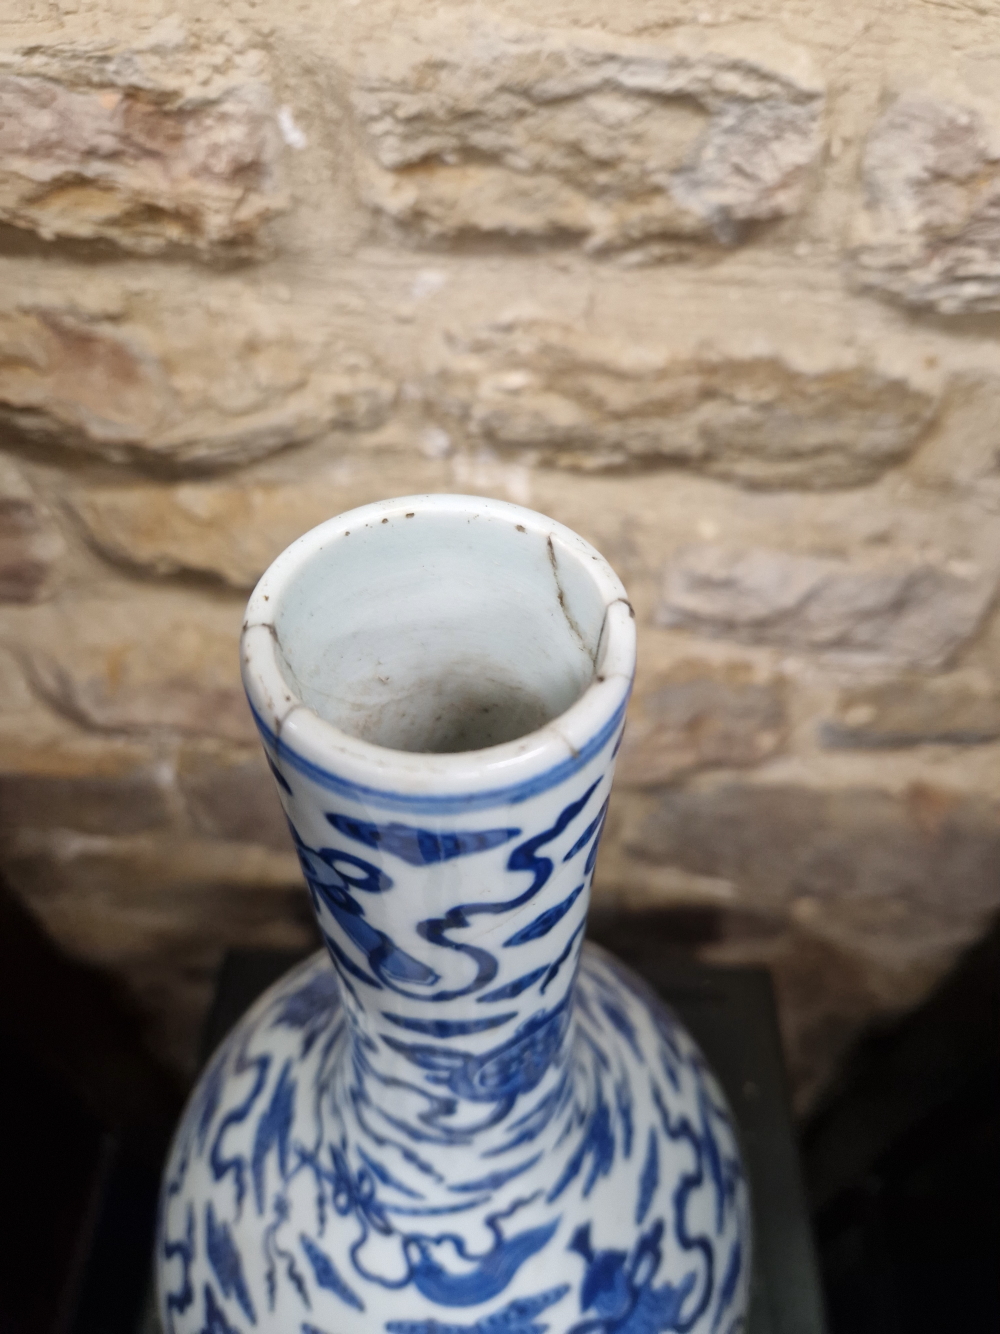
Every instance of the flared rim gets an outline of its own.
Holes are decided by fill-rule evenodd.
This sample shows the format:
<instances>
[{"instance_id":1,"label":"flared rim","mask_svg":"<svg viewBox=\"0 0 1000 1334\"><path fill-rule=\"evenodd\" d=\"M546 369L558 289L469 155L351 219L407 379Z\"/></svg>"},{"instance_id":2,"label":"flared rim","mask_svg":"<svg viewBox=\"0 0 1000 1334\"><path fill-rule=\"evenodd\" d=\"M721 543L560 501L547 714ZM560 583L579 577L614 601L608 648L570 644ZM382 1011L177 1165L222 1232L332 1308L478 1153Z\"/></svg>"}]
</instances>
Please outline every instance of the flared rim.
<instances>
[{"instance_id":1,"label":"flared rim","mask_svg":"<svg viewBox=\"0 0 1000 1334\"><path fill-rule=\"evenodd\" d=\"M251 708L270 756L328 790L366 805L379 805L389 809L447 813L525 800L562 782L617 740L631 687L635 663L635 617L621 581L598 551L572 530L539 513L511 503L479 497L446 494L409 496L377 502L337 515L298 538L269 567L250 596L241 641L241 671ZM543 726L516 739L481 749L443 753L404 751L381 746L344 732L297 698L281 670L276 625L286 595L305 566L324 548L347 540L350 532L382 524L382 520L422 514L473 517L521 528L550 540L560 553L585 568L605 606L598 672L573 705Z\"/></svg>"}]
</instances>

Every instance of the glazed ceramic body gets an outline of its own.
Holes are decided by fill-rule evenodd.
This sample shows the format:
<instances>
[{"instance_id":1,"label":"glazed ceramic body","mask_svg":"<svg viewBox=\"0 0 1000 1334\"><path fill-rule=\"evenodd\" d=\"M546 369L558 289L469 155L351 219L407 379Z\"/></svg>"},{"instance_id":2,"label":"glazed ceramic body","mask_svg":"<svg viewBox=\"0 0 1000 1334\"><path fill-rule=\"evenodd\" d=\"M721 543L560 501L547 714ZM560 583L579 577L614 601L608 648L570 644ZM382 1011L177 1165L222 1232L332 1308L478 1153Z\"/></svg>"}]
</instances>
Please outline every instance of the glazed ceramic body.
<instances>
[{"instance_id":1,"label":"glazed ceramic body","mask_svg":"<svg viewBox=\"0 0 1000 1334\"><path fill-rule=\"evenodd\" d=\"M614 960L583 943L588 897L634 665L634 619L620 583L598 553L570 530L515 506L470 497L412 497L351 511L299 539L267 572L251 599L242 643L244 678L327 948L266 993L214 1056L183 1117L165 1174L157 1249L160 1314L168 1334L258 1329L273 1334L657 1334L661 1331L733 1331L744 1321L749 1267L749 1204L729 1111L697 1048L672 1015Z\"/></svg>"}]
</instances>

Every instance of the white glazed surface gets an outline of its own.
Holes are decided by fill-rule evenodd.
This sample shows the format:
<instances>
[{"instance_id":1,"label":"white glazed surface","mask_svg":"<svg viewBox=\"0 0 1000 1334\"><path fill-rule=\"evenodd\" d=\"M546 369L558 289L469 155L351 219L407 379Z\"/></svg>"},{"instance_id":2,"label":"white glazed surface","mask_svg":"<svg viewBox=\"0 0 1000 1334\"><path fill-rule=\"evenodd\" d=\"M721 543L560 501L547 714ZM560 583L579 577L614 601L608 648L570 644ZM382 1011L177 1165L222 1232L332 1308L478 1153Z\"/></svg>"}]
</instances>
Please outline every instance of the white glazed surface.
<instances>
[{"instance_id":1,"label":"white glazed surface","mask_svg":"<svg viewBox=\"0 0 1000 1334\"><path fill-rule=\"evenodd\" d=\"M244 675L327 948L261 998L213 1059L187 1108L166 1170L158 1243L160 1310L167 1334L226 1334L251 1328L300 1334L649 1334L738 1330L745 1316L749 1266L749 1201L731 1122L722 1094L689 1036L624 968L582 944L589 890L632 675L635 630L623 588L603 559L575 534L519 507L466 497L410 497L350 512L305 535L272 566L251 598L243 641ZM523 736L504 736L517 709L541 725ZM486 748L451 750L470 738Z\"/></svg>"}]
</instances>

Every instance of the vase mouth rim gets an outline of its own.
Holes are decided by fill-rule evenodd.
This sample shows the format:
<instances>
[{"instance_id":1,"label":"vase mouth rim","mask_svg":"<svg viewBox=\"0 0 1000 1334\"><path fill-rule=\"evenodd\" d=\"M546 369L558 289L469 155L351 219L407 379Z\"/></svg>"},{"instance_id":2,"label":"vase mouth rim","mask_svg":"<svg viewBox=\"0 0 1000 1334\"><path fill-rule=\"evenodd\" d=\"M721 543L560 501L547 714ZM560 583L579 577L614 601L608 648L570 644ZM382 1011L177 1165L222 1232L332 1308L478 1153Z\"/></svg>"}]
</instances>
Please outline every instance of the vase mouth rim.
<instances>
[{"instance_id":1,"label":"vase mouth rim","mask_svg":"<svg viewBox=\"0 0 1000 1334\"><path fill-rule=\"evenodd\" d=\"M512 503L476 496L428 494L382 500L337 515L305 533L280 554L262 576L249 599L241 639L241 668L247 696L269 758L278 763L280 783L286 765L320 785L363 804L404 810L447 813L520 801L554 786L596 758L618 742L634 674L636 637L634 613L621 581L601 554L576 532L542 514ZM351 533L421 516L475 519L543 537L558 557L575 563L603 602L603 620L595 652L593 677L567 709L524 735L480 748L437 751L394 749L343 730L307 704L290 684L277 625L284 601L306 567L332 545L347 542Z\"/></svg>"}]
</instances>

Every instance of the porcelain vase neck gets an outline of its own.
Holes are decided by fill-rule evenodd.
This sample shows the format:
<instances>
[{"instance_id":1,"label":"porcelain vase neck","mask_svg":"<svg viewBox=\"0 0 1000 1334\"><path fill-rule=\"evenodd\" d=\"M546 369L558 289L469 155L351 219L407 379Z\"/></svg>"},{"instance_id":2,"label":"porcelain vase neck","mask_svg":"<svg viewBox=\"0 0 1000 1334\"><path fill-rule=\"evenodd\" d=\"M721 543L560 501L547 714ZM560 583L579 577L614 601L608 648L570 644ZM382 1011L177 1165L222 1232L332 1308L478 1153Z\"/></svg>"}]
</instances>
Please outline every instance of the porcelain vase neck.
<instances>
[{"instance_id":1,"label":"porcelain vase neck","mask_svg":"<svg viewBox=\"0 0 1000 1334\"><path fill-rule=\"evenodd\" d=\"M286 811L318 923L333 962L353 1039L349 1060L398 1102L393 1120L444 1143L479 1133L494 1137L516 1098L564 1077L572 1011L572 990L634 661L634 622L622 587L606 563L574 533L518 507L462 497L410 498L349 516L283 556L253 594L243 638L244 679ZM395 749L380 743L454 745L459 740L496 742L471 751ZM542 724L526 736L506 734L527 718ZM350 578L362 578L368 597L352 597Z\"/></svg>"}]
</instances>

